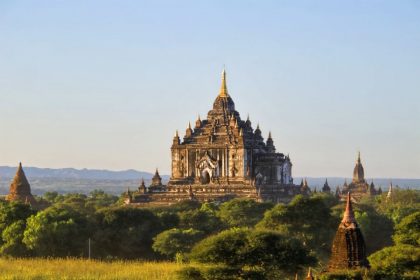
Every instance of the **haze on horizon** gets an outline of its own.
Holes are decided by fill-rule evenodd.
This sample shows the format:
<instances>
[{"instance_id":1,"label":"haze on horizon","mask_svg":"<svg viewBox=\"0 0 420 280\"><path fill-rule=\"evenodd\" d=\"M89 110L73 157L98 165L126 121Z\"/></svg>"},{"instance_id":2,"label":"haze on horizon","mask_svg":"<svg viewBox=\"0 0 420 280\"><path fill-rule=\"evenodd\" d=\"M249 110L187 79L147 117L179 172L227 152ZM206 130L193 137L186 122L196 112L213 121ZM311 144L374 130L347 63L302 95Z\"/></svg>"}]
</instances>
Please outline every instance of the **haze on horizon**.
<instances>
[{"instance_id":1,"label":"haze on horizon","mask_svg":"<svg viewBox=\"0 0 420 280\"><path fill-rule=\"evenodd\" d=\"M361 151L366 177L401 178L420 178L420 1L240 1L46 1L15 1L0 1L0 83L0 165L16 166L20 160L25 166L90 168L118 170L133 169L152 172L158 166L162 174L170 174L170 146L176 128L182 137L189 121L194 122L198 114L205 118L219 90L221 69L226 65L228 89L243 119L249 114L254 127L259 123L265 138L271 129L277 150L291 155L294 176L351 176L358 150Z\"/></svg>"}]
</instances>

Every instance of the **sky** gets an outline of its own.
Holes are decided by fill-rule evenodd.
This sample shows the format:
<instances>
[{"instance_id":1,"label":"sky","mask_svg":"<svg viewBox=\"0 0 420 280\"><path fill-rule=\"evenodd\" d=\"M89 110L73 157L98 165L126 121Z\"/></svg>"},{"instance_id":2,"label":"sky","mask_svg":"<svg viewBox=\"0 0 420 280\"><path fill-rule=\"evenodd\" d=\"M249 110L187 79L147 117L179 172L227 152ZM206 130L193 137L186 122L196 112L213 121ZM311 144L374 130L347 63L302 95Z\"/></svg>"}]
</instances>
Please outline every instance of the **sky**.
<instances>
[{"instance_id":1,"label":"sky","mask_svg":"<svg viewBox=\"0 0 420 280\"><path fill-rule=\"evenodd\" d=\"M222 68L226 68L229 93L242 117L249 115L254 127L259 123L264 137L271 131L278 151L291 155L294 176L351 176L357 153L360 149L366 177L405 178L420 178L420 1L167 1L28 1L0 0L0 165L16 166L20 160L27 166L58 168L66 167L120 170L129 169L152 171L158 166L162 174L170 174L170 147L176 128L183 135L189 121L194 122L198 114L204 119L219 91Z\"/></svg>"}]
</instances>

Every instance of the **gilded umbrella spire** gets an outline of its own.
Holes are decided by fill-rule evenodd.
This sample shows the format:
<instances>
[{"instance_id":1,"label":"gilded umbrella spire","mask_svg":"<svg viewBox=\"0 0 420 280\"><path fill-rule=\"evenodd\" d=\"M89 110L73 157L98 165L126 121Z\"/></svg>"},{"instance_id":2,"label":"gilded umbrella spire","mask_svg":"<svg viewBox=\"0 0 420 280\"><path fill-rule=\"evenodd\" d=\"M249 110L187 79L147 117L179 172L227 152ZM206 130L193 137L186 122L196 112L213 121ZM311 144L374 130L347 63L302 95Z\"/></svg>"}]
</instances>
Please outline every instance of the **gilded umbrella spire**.
<instances>
[{"instance_id":1,"label":"gilded umbrella spire","mask_svg":"<svg viewBox=\"0 0 420 280\"><path fill-rule=\"evenodd\" d=\"M222 82L219 95L221 97L229 97L229 96L226 83L226 73L225 69L223 69L222 74Z\"/></svg>"}]
</instances>

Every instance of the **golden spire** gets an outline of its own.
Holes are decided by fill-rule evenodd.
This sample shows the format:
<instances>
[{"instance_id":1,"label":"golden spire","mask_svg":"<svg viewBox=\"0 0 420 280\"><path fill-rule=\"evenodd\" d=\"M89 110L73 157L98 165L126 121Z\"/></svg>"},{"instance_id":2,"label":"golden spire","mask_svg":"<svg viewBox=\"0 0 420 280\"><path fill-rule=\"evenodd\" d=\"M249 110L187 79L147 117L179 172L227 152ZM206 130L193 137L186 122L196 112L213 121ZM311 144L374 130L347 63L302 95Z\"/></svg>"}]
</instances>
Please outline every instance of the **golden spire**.
<instances>
[{"instance_id":1,"label":"golden spire","mask_svg":"<svg viewBox=\"0 0 420 280\"><path fill-rule=\"evenodd\" d=\"M222 76L222 82L219 95L221 97L229 97L229 96L226 84L226 74L225 69L223 69Z\"/></svg>"},{"instance_id":2,"label":"golden spire","mask_svg":"<svg viewBox=\"0 0 420 280\"><path fill-rule=\"evenodd\" d=\"M346 208L341 223L349 224L352 223L356 223L356 222L352 206L351 197L350 192L348 192L347 197Z\"/></svg>"},{"instance_id":3,"label":"golden spire","mask_svg":"<svg viewBox=\"0 0 420 280\"><path fill-rule=\"evenodd\" d=\"M358 151L358 155L357 162L358 163L360 164L361 162L360 151Z\"/></svg>"}]
</instances>

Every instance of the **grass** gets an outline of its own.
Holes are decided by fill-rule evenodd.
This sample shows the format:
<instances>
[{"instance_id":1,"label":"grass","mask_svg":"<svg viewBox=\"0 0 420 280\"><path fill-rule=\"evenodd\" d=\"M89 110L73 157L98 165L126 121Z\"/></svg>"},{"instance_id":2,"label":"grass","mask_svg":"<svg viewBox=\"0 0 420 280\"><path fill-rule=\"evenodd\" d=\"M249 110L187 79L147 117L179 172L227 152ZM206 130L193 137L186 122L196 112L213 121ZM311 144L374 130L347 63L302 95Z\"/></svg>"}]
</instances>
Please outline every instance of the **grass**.
<instances>
[{"instance_id":1,"label":"grass","mask_svg":"<svg viewBox=\"0 0 420 280\"><path fill-rule=\"evenodd\" d=\"M153 262L131 261L116 261L108 262L92 260L70 258L68 259L0 259L0 278L9 280L32 279L42 280L47 279L65 279L69 280L78 279L88 280L93 279L138 279L169 280L176 279L176 271L184 266L173 262Z\"/></svg>"}]
</instances>

